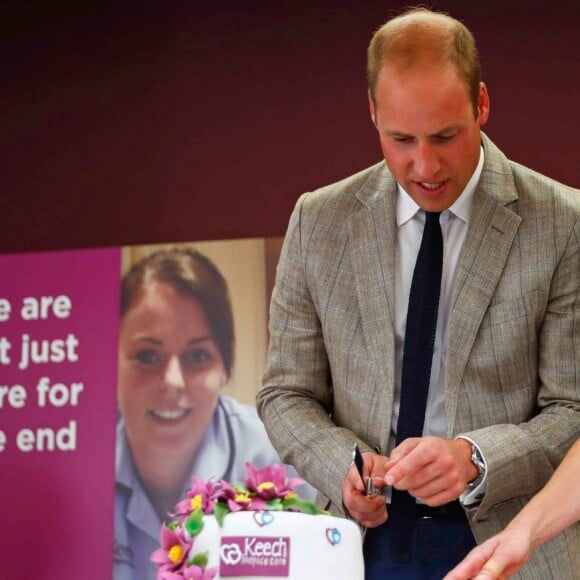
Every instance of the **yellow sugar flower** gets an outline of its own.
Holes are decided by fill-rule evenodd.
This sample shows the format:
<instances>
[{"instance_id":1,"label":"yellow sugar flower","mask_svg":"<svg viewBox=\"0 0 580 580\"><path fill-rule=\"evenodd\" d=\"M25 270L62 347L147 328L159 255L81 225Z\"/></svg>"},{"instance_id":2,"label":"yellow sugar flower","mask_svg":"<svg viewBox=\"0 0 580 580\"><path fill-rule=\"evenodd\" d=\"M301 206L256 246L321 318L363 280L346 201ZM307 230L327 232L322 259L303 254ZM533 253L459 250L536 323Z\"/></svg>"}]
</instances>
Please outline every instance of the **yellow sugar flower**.
<instances>
[{"instance_id":1,"label":"yellow sugar flower","mask_svg":"<svg viewBox=\"0 0 580 580\"><path fill-rule=\"evenodd\" d=\"M183 557L183 550L182 546L178 545L173 545L175 546L172 546L168 553L168 557L169 559L172 563L176 564L182 561Z\"/></svg>"},{"instance_id":2,"label":"yellow sugar flower","mask_svg":"<svg viewBox=\"0 0 580 580\"><path fill-rule=\"evenodd\" d=\"M235 501L238 502L249 502L251 498L249 494L245 492L237 492L235 496Z\"/></svg>"},{"instance_id":3,"label":"yellow sugar flower","mask_svg":"<svg viewBox=\"0 0 580 580\"><path fill-rule=\"evenodd\" d=\"M275 490L275 485L273 482L269 481L261 483L258 486L258 491L262 491L272 489L274 488Z\"/></svg>"},{"instance_id":4,"label":"yellow sugar flower","mask_svg":"<svg viewBox=\"0 0 580 580\"><path fill-rule=\"evenodd\" d=\"M202 507L203 503L203 499L201 495L197 494L191 498L191 509L194 511Z\"/></svg>"}]
</instances>

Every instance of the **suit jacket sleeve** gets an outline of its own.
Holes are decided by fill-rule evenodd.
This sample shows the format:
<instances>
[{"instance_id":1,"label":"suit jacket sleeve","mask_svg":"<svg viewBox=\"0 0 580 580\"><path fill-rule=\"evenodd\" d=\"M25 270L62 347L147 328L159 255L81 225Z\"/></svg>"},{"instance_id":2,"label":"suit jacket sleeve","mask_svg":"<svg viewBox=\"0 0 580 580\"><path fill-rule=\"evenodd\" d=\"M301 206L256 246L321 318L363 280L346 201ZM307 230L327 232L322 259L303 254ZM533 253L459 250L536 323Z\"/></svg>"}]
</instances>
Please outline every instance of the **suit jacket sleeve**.
<instances>
[{"instance_id":1,"label":"suit jacket sleeve","mask_svg":"<svg viewBox=\"0 0 580 580\"><path fill-rule=\"evenodd\" d=\"M452 434L466 433L481 446L488 464L488 481L486 494L476 516L483 518L491 508L512 499L530 497L544 485L568 448L580 435L580 246L579 193L513 163L511 172L519 193L517 201L506 205L506 209L521 217L521 223L512 243L500 277L479 327L462 377Z\"/></svg>"},{"instance_id":2,"label":"suit jacket sleeve","mask_svg":"<svg viewBox=\"0 0 580 580\"><path fill-rule=\"evenodd\" d=\"M487 451L486 455L490 462L488 489L483 507L489 507L516 496L536 493L545 483L572 442L580 436L579 400L580 392L580 359L580 312L578 290L578 281L580 277L579 243L580 225L576 223L557 269L554 273L545 312L539 329L537 346L538 368L537 380L539 384L536 399L536 414L521 424L492 425L472 434Z\"/></svg>"},{"instance_id":3,"label":"suit jacket sleeve","mask_svg":"<svg viewBox=\"0 0 580 580\"><path fill-rule=\"evenodd\" d=\"M303 222L303 209L310 194L304 194L299 200L291 217L277 270L276 285L272 296L270 312L270 341L267 365L262 386L257 399L258 410L267 428L269 436L284 462L295 466L297 471L336 505L341 505L340 488L351 459L344 449L352 446L353 434L337 426L331 419L332 399L332 379L318 312L308 287L304 249L308 242Z\"/></svg>"}]
</instances>

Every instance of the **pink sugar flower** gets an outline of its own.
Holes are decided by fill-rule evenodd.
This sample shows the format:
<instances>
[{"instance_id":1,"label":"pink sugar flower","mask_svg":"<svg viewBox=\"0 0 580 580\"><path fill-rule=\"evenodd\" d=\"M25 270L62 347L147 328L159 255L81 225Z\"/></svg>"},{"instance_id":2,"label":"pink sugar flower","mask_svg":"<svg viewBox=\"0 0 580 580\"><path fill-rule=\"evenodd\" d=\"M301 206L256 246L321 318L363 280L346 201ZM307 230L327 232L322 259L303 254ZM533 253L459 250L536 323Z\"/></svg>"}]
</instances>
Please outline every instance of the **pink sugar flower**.
<instances>
[{"instance_id":1,"label":"pink sugar flower","mask_svg":"<svg viewBox=\"0 0 580 580\"><path fill-rule=\"evenodd\" d=\"M284 499L289 493L294 494L294 487L304 483L303 479L297 478L288 479L286 472L285 465L275 464L269 465L261 469L257 469L250 463L246 463L246 469L249 477L245 482L248 490L254 493L260 498L266 501L274 499Z\"/></svg>"},{"instance_id":2,"label":"pink sugar flower","mask_svg":"<svg viewBox=\"0 0 580 580\"><path fill-rule=\"evenodd\" d=\"M177 572L164 571L159 573L156 580L213 580L218 572L217 568L206 569L196 565L192 565L190 566L186 566L181 570Z\"/></svg>"},{"instance_id":3,"label":"pink sugar flower","mask_svg":"<svg viewBox=\"0 0 580 580\"><path fill-rule=\"evenodd\" d=\"M165 570L158 570L157 576L157 580L183 580L184 576L183 576L181 571L175 572L173 572Z\"/></svg>"},{"instance_id":4,"label":"pink sugar flower","mask_svg":"<svg viewBox=\"0 0 580 580\"><path fill-rule=\"evenodd\" d=\"M186 566L183 571L183 580L213 580L217 574L218 570L217 568L207 568L201 567L197 565L193 565L189 566Z\"/></svg>"},{"instance_id":5,"label":"pink sugar flower","mask_svg":"<svg viewBox=\"0 0 580 580\"><path fill-rule=\"evenodd\" d=\"M218 498L220 506L226 505L230 512L247 511L254 511L266 509L266 504L264 500L256 496L256 494L250 491L242 484L238 483L231 485L224 481L221 481L222 487Z\"/></svg>"},{"instance_id":6,"label":"pink sugar flower","mask_svg":"<svg viewBox=\"0 0 580 580\"><path fill-rule=\"evenodd\" d=\"M205 482L200 477L192 477L192 486L188 491L184 500L181 501L175 506L176 514L180 519L187 518L191 512L201 508L204 514L212 514L214 510L214 505L219 493L219 484L211 481Z\"/></svg>"},{"instance_id":7,"label":"pink sugar flower","mask_svg":"<svg viewBox=\"0 0 580 580\"><path fill-rule=\"evenodd\" d=\"M160 541L161 547L153 552L150 559L158 566L158 574L163 572L178 572L184 565L193 542L188 540L184 536L183 532L180 527L175 531L163 524L160 533Z\"/></svg>"}]
</instances>

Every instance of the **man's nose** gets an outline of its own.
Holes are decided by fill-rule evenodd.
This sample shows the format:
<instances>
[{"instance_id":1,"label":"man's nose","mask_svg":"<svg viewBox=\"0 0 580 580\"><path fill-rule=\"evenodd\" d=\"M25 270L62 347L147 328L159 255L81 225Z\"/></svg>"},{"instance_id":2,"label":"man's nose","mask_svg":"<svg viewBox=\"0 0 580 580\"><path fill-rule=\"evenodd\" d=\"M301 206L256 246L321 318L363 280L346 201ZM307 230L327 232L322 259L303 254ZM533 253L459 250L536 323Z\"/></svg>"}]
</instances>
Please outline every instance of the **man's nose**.
<instances>
[{"instance_id":1,"label":"man's nose","mask_svg":"<svg viewBox=\"0 0 580 580\"><path fill-rule=\"evenodd\" d=\"M428 182L437 176L441 165L439 159L438 153L431 144L420 141L415 152L414 163L414 169L417 176L418 180Z\"/></svg>"}]
</instances>

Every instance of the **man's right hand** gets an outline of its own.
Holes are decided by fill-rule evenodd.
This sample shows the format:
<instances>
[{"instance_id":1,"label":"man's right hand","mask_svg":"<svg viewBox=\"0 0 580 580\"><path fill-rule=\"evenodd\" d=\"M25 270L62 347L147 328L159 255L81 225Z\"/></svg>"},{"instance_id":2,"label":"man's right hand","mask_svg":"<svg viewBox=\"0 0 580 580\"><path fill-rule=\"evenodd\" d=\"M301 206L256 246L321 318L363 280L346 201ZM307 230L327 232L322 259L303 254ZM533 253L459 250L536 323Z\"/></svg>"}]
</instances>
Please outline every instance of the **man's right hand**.
<instances>
[{"instance_id":1,"label":"man's right hand","mask_svg":"<svg viewBox=\"0 0 580 580\"><path fill-rule=\"evenodd\" d=\"M354 464L352 464L347 472L342 485L342 493L343 503L352 518L369 528L377 527L388 519L385 497L381 495L371 498L366 495L366 489ZM378 488L384 488L384 477L385 471L384 466L388 458L374 453L363 453L365 483L367 477L371 477Z\"/></svg>"}]
</instances>

